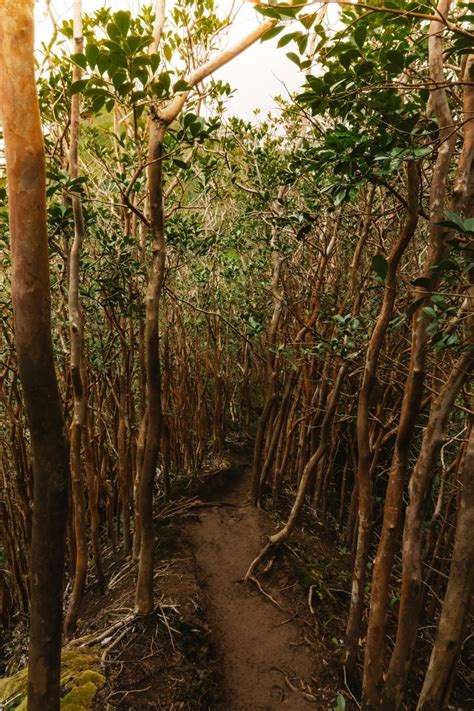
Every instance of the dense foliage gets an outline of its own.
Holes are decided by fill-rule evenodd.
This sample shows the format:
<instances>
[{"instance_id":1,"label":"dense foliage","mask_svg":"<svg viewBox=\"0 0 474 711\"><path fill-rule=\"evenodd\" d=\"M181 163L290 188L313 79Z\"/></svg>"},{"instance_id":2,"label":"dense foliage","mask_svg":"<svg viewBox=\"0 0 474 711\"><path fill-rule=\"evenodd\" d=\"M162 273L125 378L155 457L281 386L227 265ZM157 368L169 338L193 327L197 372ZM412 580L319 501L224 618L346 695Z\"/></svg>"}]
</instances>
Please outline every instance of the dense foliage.
<instances>
[{"instance_id":1,"label":"dense foliage","mask_svg":"<svg viewBox=\"0 0 474 711\"><path fill-rule=\"evenodd\" d=\"M274 42L301 70L301 90L291 99L279 98L280 113L255 124L228 115L225 103L233 88L210 77L194 86L193 73L219 51L230 17L222 17L212 0L178 0L169 11L157 42L154 11L145 5L136 17L106 7L83 19L84 51L71 51L73 23L64 20L38 54L38 89L47 158L47 210L55 358L66 422L71 426L77 396L70 363L70 269L79 200L84 220L78 295L85 336L80 368L87 410L82 430L80 486L84 500L89 574L105 588L104 551L140 556L139 486L145 453L150 380L147 315L157 255L164 254L155 237L149 167L161 165L166 255L162 282L158 290L160 426L154 495L157 502L170 499L198 473L208 455L223 452L227 436L255 438L253 504L278 509L291 498L292 513L261 554L267 557L289 537L303 507L336 530L341 544L354 552L354 572L343 660L351 686L366 708L446 709L458 659L458 679L453 692L462 704L469 651L468 621L473 551L466 538L473 515L472 395L468 387L473 355L473 186L474 122L472 3L391 2L343 5L329 23L326 4L298 2L258 4L256 9L271 25L261 40ZM17 366L12 322L7 180L0 172L0 408L1 540L0 603L5 631L29 610L28 553L32 524L33 478L27 420ZM183 105L161 136L159 158L149 158L150 126L181 96ZM73 491L67 534L67 575L74 580L78 546L77 491ZM71 173L71 102L76 95L81 101L78 174Z\"/></svg>"}]
</instances>

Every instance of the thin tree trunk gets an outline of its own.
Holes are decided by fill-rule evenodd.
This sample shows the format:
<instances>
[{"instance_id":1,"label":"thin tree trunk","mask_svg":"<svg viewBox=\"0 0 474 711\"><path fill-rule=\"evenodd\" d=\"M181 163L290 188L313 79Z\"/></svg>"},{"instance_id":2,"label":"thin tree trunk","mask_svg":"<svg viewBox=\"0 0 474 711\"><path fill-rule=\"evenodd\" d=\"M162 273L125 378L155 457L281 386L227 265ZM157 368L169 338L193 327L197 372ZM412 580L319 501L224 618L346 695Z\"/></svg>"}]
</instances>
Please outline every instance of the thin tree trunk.
<instances>
[{"instance_id":1,"label":"thin tree trunk","mask_svg":"<svg viewBox=\"0 0 474 711\"><path fill-rule=\"evenodd\" d=\"M153 244L153 263L151 267L146 299L145 339L146 367L146 394L147 410L144 416L146 420L145 447L142 470L139 484L138 501L140 528L140 544L139 565L135 604L138 613L147 614L153 610L153 592L154 548L155 542L153 512L153 496L154 482L158 459L162 428L161 385L159 354L159 307L165 272L164 210L163 205L162 174L163 141L164 129L151 119L150 124L150 139L148 159L148 184L150 207L150 222Z\"/></svg>"},{"instance_id":2,"label":"thin tree trunk","mask_svg":"<svg viewBox=\"0 0 474 711\"><path fill-rule=\"evenodd\" d=\"M446 194L446 181L455 145L455 136L452 130L452 117L442 83L444 79L442 54L443 42L441 34L443 28L441 23L433 22L430 27L429 45L430 51L430 74L437 87L431 94L431 100L440 131L440 146L434 168L430 194L430 240L429 249L422 276L430 282L427 288L419 287L415 288L415 299L419 304L412 318L412 342L408 377L403 399L398 430L385 499L382 531L373 570L371 602L364 661L363 684L363 708L370 709L378 707L383 683L383 667L386 621L389 599L389 585L401 520L404 485L408 468L410 447L421 406L426 372L427 321L420 308L426 304L438 281L435 269L446 253L446 242L441 235L443 228L438 224L444 217ZM450 0L440 0L438 10L445 17L449 10Z\"/></svg>"},{"instance_id":3,"label":"thin tree trunk","mask_svg":"<svg viewBox=\"0 0 474 711\"><path fill-rule=\"evenodd\" d=\"M86 582L88 563L86 506L81 451L82 440L86 418L87 396L83 380L84 336L84 326L79 294L80 270L80 256L85 233L84 220L80 195L72 194L72 201L74 224L74 238L70 253L69 268L69 286L68 303L71 353L70 358L71 377L73 394L73 417L70 435L71 445L70 456L72 505L76 547L73 588L65 620L65 635L67 639L71 637L75 629ZM80 116L80 93L75 93L71 100L71 128L69 162L69 174L71 179L78 178L78 159ZM82 0L74 0L73 15L74 53L80 53L83 49L82 24ZM81 68L75 65L73 69L73 81L80 81L82 74Z\"/></svg>"},{"instance_id":4,"label":"thin tree trunk","mask_svg":"<svg viewBox=\"0 0 474 711\"><path fill-rule=\"evenodd\" d=\"M153 517L153 485L158 458L162 426L161 391L159 361L159 327L158 323L159 307L164 278L165 266L164 215L162 176L163 142L167 128L176 118L184 106L192 88L244 51L261 38L264 33L274 25L273 21L269 20L262 23L239 41L192 71L185 78L189 89L178 93L163 108L152 107L149 123L148 180L150 220L154 258L149 277L146 300L145 335L146 406L147 410L145 451L138 496L138 505L140 525L140 550L139 567L135 601L136 610L140 613L150 613L153 607L154 528ZM165 18L165 0L156 0L156 20L151 51L157 53L159 49Z\"/></svg>"},{"instance_id":5,"label":"thin tree trunk","mask_svg":"<svg viewBox=\"0 0 474 711\"><path fill-rule=\"evenodd\" d=\"M404 529L403 544L402 582L396 641L389 666L382 699L382 708L386 711L396 711L401 706L408 676L419 623L422 576L422 530L426 501L436 470L436 463L442 446L451 409L462 386L468 378L474 361L473 352L468 352L460 357L433 406L425 433L420 453L410 481L409 490L409 500Z\"/></svg>"},{"instance_id":6,"label":"thin tree trunk","mask_svg":"<svg viewBox=\"0 0 474 711\"><path fill-rule=\"evenodd\" d=\"M298 485L298 489L296 497L286 523L279 531L270 537L268 543L257 557L252 563L246 575L246 579L250 578L255 568L271 549L279 546L287 540L291 534L296 524L298 516L303 506L306 492L309 480L317 465L326 452L329 445L331 428L348 365L347 360L339 368L329 399L326 412L321 427L320 443L317 450L309 459L304 468L301 479Z\"/></svg>"},{"instance_id":7,"label":"thin tree trunk","mask_svg":"<svg viewBox=\"0 0 474 711\"><path fill-rule=\"evenodd\" d=\"M361 634L365 582L371 541L372 525L372 489L371 466L372 455L369 438L370 414L370 405L375 384L380 353L389 324L392 319L396 295L397 272L400 261L414 234L418 223L419 175L418 166L411 160L408 164L408 212L405 224L399 237L392 248L388 258L388 267L381 310L368 345L363 376L359 395L357 417L358 466L357 473L359 519L357 545L352 584L351 601L346 632L344 663L348 674L353 673L356 662L359 638Z\"/></svg>"},{"instance_id":8,"label":"thin tree trunk","mask_svg":"<svg viewBox=\"0 0 474 711\"><path fill-rule=\"evenodd\" d=\"M474 530L474 428L471 423L471 430L463 467L463 473L455 539L448 584L443 604L436 638L416 711L440 711L448 708L454 670L461 648L474 585L474 547L472 543L472 534Z\"/></svg>"}]
</instances>

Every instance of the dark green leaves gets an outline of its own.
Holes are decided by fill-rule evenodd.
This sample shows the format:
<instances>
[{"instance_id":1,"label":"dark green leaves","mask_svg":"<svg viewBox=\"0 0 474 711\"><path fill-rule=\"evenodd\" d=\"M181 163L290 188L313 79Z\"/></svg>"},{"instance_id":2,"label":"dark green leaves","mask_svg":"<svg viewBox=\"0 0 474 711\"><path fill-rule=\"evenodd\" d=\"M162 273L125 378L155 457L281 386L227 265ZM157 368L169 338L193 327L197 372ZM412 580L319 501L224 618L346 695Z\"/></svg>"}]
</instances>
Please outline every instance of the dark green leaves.
<instances>
[{"instance_id":1,"label":"dark green leaves","mask_svg":"<svg viewBox=\"0 0 474 711\"><path fill-rule=\"evenodd\" d=\"M173 86L173 91L176 92L181 92L188 91L190 88L189 84L183 79L179 79Z\"/></svg>"},{"instance_id":2,"label":"dark green leaves","mask_svg":"<svg viewBox=\"0 0 474 711\"><path fill-rule=\"evenodd\" d=\"M375 254L372 258L372 268L381 282L384 283L388 272L388 263L384 255L380 254Z\"/></svg>"},{"instance_id":3,"label":"dark green leaves","mask_svg":"<svg viewBox=\"0 0 474 711\"><path fill-rule=\"evenodd\" d=\"M288 34L281 37L277 44L277 47L281 47L285 46L291 42L292 40L296 40L301 36L301 32L293 32Z\"/></svg>"},{"instance_id":4,"label":"dark green leaves","mask_svg":"<svg viewBox=\"0 0 474 711\"><path fill-rule=\"evenodd\" d=\"M459 232L465 234L474 234L474 218L464 220L457 214L451 211L446 210L445 214L446 216L446 220L441 221L437 224Z\"/></svg>"},{"instance_id":5,"label":"dark green leaves","mask_svg":"<svg viewBox=\"0 0 474 711\"><path fill-rule=\"evenodd\" d=\"M367 29L365 25L358 25L354 32L353 37L355 43L361 50L365 42L367 35Z\"/></svg>"},{"instance_id":6,"label":"dark green leaves","mask_svg":"<svg viewBox=\"0 0 474 711\"><path fill-rule=\"evenodd\" d=\"M411 282L413 286L418 287L424 288L425 289L429 289L431 285L431 281L429 278L423 277L419 277Z\"/></svg>"},{"instance_id":7,"label":"dark green leaves","mask_svg":"<svg viewBox=\"0 0 474 711\"><path fill-rule=\"evenodd\" d=\"M88 79L84 79L72 83L70 89L70 94L72 95L83 92L88 83Z\"/></svg>"},{"instance_id":8,"label":"dark green leaves","mask_svg":"<svg viewBox=\"0 0 474 711\"><path fill-rule=\"evenodd\" d=\"M400 72L404 69L405 63L405 56L400 50L388 49L385 55L387 61L390 69Z\"/></svg>"},{"instance_id":9,"label":"dark green leaves","mask_svg":"<svg viewBox=\"0 0 474 711\"><path fill-rule=\"evenodd\" d=\"M81 53L71 54L71 60L85 71L87 70L88 64L87 56Z\"/></svg>"}]
</instances>

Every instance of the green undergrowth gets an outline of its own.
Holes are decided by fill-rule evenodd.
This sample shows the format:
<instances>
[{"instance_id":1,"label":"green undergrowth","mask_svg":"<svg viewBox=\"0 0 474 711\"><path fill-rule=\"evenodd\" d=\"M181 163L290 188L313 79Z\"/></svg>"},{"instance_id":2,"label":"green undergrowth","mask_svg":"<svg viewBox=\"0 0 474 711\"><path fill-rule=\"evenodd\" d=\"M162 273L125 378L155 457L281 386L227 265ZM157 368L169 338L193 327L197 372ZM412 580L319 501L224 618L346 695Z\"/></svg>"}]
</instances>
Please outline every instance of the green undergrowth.
<instances>
[{"instance_id":1,"label":"green undergrowth","mask_svg":"<svg viewBox=\"0 0 474 711\"><path fill-rule=\"evenodd\" d=\"M334 600L334 597L325 583L325 576L323 571L319 570L314 562L309 561L305 558L304 553L297 544L288 544L285 546L289 562L295 575L303 589L307 591L311 588L313 588L320 600L327 599Z\"/></svg>"},{"instance_id":2,"label":"green undergrowth","mask_svg":"<svg viewBox=\"0 0 474 711\"><path fill-rule=\"evenodd\" d=\"M84 651L71 646L64 649L62 654L61 675L61 708L70 711L86 711L91 708L92 702L96 694L105 684L105 678L100 672L100 652L98 648L91 647ZM0 707L6 711L14 710L21 711L26 711L27 705L27 669L25 668L10 677L0 680Z\"/></svg>"}]
</instances>

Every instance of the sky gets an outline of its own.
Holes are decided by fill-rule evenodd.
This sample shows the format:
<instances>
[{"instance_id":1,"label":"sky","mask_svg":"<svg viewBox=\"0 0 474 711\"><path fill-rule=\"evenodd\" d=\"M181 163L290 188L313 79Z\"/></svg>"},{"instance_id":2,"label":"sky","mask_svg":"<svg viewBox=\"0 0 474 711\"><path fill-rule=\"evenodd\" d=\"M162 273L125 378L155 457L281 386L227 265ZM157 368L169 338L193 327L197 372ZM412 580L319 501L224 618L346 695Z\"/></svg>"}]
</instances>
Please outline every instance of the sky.
<instances>
[{"instance_id":1,"label":"sky","mask_svg":"<svg viewBox=\"0 0 474 711\"><path fill-rule=\"evenodd\" d=\"M228 105L230 112L248 120L255 119L254 109L259 109L261 119L271 111L276 114L278 107L274 100L275 95L286 96L300 87L302 82L301 74L295 64L287 58L285 48L279 49L276 46L278 39L262 42L258 42L228 64L215 73L214 77L230 84L235 92ZM252 30L260 21L261 16L257 13L250 3L244 2L234 25L229 34L229 42L233 43ZM136 12L140 3L139 0L83 0L83 12L90 12L105 5L118 9L130 10ZM51 22L46 11L46 0L36 0L35 16L37 40L45 40L51 35ZM72 17L72 0L51 0L50 4L54 17L61 21ZM224 8L229 5L229 0L220 0L220 6Z\"/></svg>"}]
</instances>

